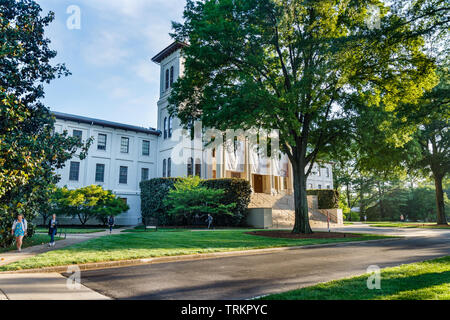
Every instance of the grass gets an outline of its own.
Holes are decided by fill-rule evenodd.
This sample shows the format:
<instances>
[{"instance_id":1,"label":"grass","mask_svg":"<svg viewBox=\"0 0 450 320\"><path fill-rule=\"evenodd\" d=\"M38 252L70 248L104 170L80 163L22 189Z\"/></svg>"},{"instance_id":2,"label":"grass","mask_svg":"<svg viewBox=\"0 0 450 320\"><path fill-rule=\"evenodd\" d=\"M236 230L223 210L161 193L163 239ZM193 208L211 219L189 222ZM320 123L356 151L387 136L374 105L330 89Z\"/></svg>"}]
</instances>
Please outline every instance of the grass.
<instances>
[{"instance_id":1,"label":"grass","mask_svg":"<svg viewBox=\"0 0 450 320\"><path fill-rule=\"evenodd\" d=\"M64 233L71 234L83 234L94 233L103 232L107 230L105 229L85 228L68 228L60 227L59 229L58 227L58 232L61 231ZM48 233L48 228L38 227L36 229L37 234L38 233Z\"/></svg>"},{"instance_id":2,"label":"grass","mask_svg":"<svg viewBox=\"0 0 450 320\"><path fill-rule=\"evenodd\" d=\"M368 290L367 285L368 275L359 276L341 280L333 281L279 294L271 295L261 298L265 300L450 300L450 255L442 258L412 264L408 264L397 267L382 269L381 274L381 290Z\"/></svg>"},{"instance_id":3,"label":"grass","mask_svg":"<svg viewBox=\"0 0 450 320\"><path fill-rule=\"evenodd\" d=\"M412 222L367 222L370 226L375 227L387 227L408 228L421 228L442 229L450 229L450 225L448 226L442 225L438 225L435 223Z\"/></svg>"},{"instance_id":4,"label":"grass","mask_svg":"<svg viewBox=\"0 0 450 320\"><path fill-rule=\"evenodd\" d=\"M24 237L22 247L23 248L44 244L49 242L50 238L48 235L36 234L32 236L34 237ZM0 253L4 253L9 251L13 251L17 249L15 243L14 244L6 248L0 248ZM55 236L55 240L59 240L62 238L56 237Z\"/></svg>"},{"instance_id":5,"label":"grass","mask_svg":"<svg viewBox=\"0 0 450 320\"><path fill-rule=\"evenodd\" d=\"M130 232L113 235L109 235L93 239L64 248L48 252L0 267L0 271L6 271L54 266L60 266L93 262L116 261L121 260L168 256L243 250L306 245L380 239L388 237L375 235L361 235L355 238L323 239L281 239L256 236L245 234L246 230L185 231L177 232Z\"/></svg>"}]
</instances>

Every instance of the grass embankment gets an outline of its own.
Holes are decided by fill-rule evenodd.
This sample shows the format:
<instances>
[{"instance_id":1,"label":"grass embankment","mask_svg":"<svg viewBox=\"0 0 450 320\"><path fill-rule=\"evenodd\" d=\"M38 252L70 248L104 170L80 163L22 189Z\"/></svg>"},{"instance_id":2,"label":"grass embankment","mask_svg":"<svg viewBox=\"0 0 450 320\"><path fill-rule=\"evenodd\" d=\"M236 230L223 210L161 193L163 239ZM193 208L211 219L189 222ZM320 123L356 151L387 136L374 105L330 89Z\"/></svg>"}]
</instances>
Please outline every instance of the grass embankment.
<instances>
[{"instance_id":1,"label":"grass embankment","mask_svg":"<svg viewBox=\"0 0 450 320\"><path fill-rule=\"evenodd\" d=\"M375 227L386 227L407 228L422 228L441 229L450 229L450 225L438 225L435 223L412 222L367 222L370 226Z\"/></svg>"},{"instance_id":2,"label":"grass embankment","mask_svg":"<svg viewBox=\"0 0 450 320\"><path fill-rule=\"evenodd\" d=\"M48 252L7 265L1 266L0 271L37 268L94 262L114 261L132 259L205 253L232 251L280 247L299 246L305 245L380 239L388 237L369 235L361 235L355 238L321 239L284 239L255 236L244 233L252 230L181 231L177 232L151 232L130 232L113 235L109 235L79 243L65 248Z\"/></svg>"},{"instance_id":3,"label":"grass embankment","mask_svg":"<svg viewBox=\"0 0 450 320\"><path fill-rule=\"evenodd\" d=\"M50 239L49 235L36 234L32 236L34 237L24 237L22 247L22 249L25 248L38 245L49 243ZM12 245L6 248L0 248L0 253L2 253L17 250L16 245L14 242ZM59 240L62 238L56 237L55 236L55 240Z\"/></svg>"},{"instance_id":4,"label":"grass embankment","mask_svg":"<svg viewBox=\"0 0 450 320\"><path fill-rule=\"evenodd\" d=\"M368 290L367 285L368 275L359 276L325 283L279 294L271 295L261 298L265 300L450 300L450 256L418 263L404 265L397 267L382 269L381 274L381 290Z\"/></svg>"}]
</instances>

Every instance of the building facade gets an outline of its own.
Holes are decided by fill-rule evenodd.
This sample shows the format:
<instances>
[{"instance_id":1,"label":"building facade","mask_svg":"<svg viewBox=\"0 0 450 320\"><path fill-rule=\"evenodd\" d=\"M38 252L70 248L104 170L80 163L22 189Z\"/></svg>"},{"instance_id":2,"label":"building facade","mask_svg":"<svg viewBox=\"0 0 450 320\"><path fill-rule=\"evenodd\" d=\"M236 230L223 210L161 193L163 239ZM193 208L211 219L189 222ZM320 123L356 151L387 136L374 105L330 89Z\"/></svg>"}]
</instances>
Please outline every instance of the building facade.
<instances>
[{"instance_id":1,"label":"building facade","mask_svg":"<svg viewBox=\"0 0 450 320\"><path fill-rule=\"evenodd\" d=\"M281 154L277 157L264 157L259 154L247 137L236 137L232 145L218 144L215 148L207 147L201 142L203 131L193 129L193 136L181 135L182 126L179 119L170 115L168 110L170 93L173 83L184 73L184 63L181 51L183 44L173 43L151 59L160 66L160 97L158 102L157 129L139 127L63 113L53 112L56 118L55 131L60 132L66 131L71 135L79 137L83 140L93 137L93 142L88 153L88 157L82 161L76 156L67 163L64 169L57 172L62 176L59 185L73 189L95 184L113 192L130 206L130 210L116 218L116 223L123 225L135 225L141 223L139 182L158 177L185 177L191 175L197 175L204 179L225 178L241 178L249 181L254 192L251 207L275 207L281 203L285 203L280 210L281 215L293 208L293 192L292 169L287 157ZM333 189L332 165L328 163L315 164L307 182L307 189ZM63 219L62 223L78 223L74 220Z\"/></svg>"},{"instance_id":2,"label":"building facade","mask_svg":"<svg viewBox=\"0 0 450 320\"><path fill-rule=\"evenodd\" d=\"M56 118L55 131L59 133L66 131L73 136L80 137L84 142L92 136L93 142L89 150L87 158L81 161L77 155L69 161L63 169L57 172L61 178L59 186L67 186L70 190L91 185L99 185L107 190L111 190L130 206L130 210L117 218L115 223L123 225L134 225L138 223L141 216L140 211L140 191L139 184L141 180L145 180L157 176L157 160L158 138L160 134L156 129L150 129L132 126L96 119L62 113L54 112ZM77 223L77 221L63 218L61 223Z\"/></svg>"}]
</instances>

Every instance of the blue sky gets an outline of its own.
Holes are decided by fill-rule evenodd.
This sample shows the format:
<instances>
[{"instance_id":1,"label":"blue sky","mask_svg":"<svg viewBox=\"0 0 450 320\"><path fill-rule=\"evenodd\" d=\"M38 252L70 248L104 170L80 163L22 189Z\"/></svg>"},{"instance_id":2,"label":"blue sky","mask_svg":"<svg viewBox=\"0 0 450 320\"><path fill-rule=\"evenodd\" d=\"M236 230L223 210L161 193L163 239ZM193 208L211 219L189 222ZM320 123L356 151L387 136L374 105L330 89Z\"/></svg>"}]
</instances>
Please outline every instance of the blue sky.
<instances>
[{"instance_id":1,"label":"blue sky","mask_svg":"<svg viewBox=\"0 0 450 320\"><path fill-rule=\"evenodd\" d=\"M53 63L64 62L72 73L69 77L54 80L46 89L45 104L52 110L147 127L157 127L157 103L159 92L159 67L149 59L170 44L171 21L181 21L186 0L38 0L45 13L50 10L56 13L55 20L47 30L46 36L52 41L51 47L57 51L58 55ZM67 8L72 5L79 6L81 15L81 29L67 29L66 22L70 16L67 12Z\"/></svg>"}]
</instances>

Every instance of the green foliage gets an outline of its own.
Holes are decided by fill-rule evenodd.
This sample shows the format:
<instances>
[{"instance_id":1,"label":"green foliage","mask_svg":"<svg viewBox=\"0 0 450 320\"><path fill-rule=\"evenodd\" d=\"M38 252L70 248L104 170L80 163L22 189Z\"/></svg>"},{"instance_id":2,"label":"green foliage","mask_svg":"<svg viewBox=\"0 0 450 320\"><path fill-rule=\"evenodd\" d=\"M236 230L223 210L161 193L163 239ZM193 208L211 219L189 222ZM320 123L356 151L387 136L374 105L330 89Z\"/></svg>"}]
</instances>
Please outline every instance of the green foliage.
<instances>
[{"instance_id":1,"label":"green foliage","mask_svg":"<svg viewBox=\"0 0 450 320\"><path fill-rule=\"evenodd\" d=\"M346 146L351 138L350 132L365 127L357 121L363 118L370 125L369 111L382 114L377 120L380 132L387 131L385 137L392 146L404 146L413 132L393 124L398 106L405 103L416 103L423 93L437 84L433 60L425 55L423 36L439 27L437 22L429 28L423 28L419 18L438 15L420 6L414 10L402 10L406 5L391 10L383 1L340 1L318 0L313 1L249 0L214 0L198 1L188 0L184 15L184 23L174 23L174 39L181 43L190 43L182 49L185 60L185 74L175 84L170 97L170 112L177 115L185 125L196 120L201 120L204 126L222 130L259 128L279 130L281 148L288 155L293 167L296 217L295 232L310 233L305 187L308 174L304 175L305 170L330 151L336 145ZM377 7L380 12L380 29L372 28L366 23L370 18L369 5ZM367 143L373 142L371 138L360 142Z\"/></svg>"},{"instance_id":2,"label":"green foliage","mask_svg":"<svg viewBox=\"0 0 450 320\"><path fill-rule=\"evenodd\" d=\"M319 189L315 190L307 190L307 195L314 195L318 196L318 205L319 209L328 209L339 208L339 204L340 196L338 191L337 190L325 189Z\"/></svg>"},{"instance_id":3,"label":"green foliage","mask_svg":"<svg viewBox=\"0 0 450 320\"><path fill-rule=\"evenodd\" d=\"M182 216L187 225L191 225L194 220L194 216L198 215L203 221L208 213L215 217L222 214L229 215L233 214L231 210L236 207L236 203L226 204L222 204L225 191L222 189L214 189L200 185L201 179L197 176L193 176L180 180L174 184L174 188L170 190L164 203L169 209L167 214L178 216Z\"/></svg>"},{"instance_id":4,"label":"green foliage","mask_svg":"<svg viewBox=\"0 0 450 320\"><path fill-rule=\"evenodd\" d=\"M105 190L100 186L93 185L78 189L72 190L65 188L57 190L54 195L56 200L55 207L56 207L55 211L73 218L77 217L82 225L85 225L89 220L94 218L100 220L105 226L109 216L116 216L129 210L129 206L120 199L115 196L111 191Z\"/></svg>"},{"instance_id":5,"label":"green foliage","mask_svg":"<svg viewBox=\"0 0 450 320\"><path fill-rule=\"evenodd\" d=\"M44 30L54 19L53 12L41 17L41 7L33 0L5 0L0 2L0 63L1 67L0 88L0 246L8 246L13 240L10 234L12 222L19 213L24 214L30 226L28 232L31 236L33 228L31 222L37 213L47 209L47 202L50 186L57 183L59 179L55 174L55 170L63 167L65 162L81 149L79 156L83 160L90 143L90 139L84 144L72 137L68 137L67 133L54 134L54 120L49 111L39 100L44 97L43 84L48 83L55 78L69 74L64 65L51 66L50 61L57 53L49 48L50 41L44 36Z\"/></svg>"},{"instance_id":6,"label":"green foliage","mask_svg":"<svg viewBox=\"0 0 450 320\"><path fill-rule=\"evenodd\" d=\"M176 224L173 218L167 214L168 209L164 203L164 200L179 178L154 178L140 183L141 195L141 213L144 225L145 224L146 226L151 219L156 219L159 225L169 225Z\"/></svg>"},{"instance_id":7,"label":"green foliage","mask_svg":"<svg viewBox=\"0 0 450 320\"><path fill-rule=\"evenodd\" d=\"M221 203L224 205L236 204L231 211L232 215L225 214L219 215L215 217L215 224L219 226L239 226L244 224L246 220L248 206L250 202L251 190L250 184L246 180L240 179L211 179L209 180L201 180L199 185L212 189L219 189L224 191ZM141 211L144 222L154 218L158 220L158 225L182 225L183 221L172 215L167 214L169 209L164 200L177 182L183 180L183 178L157 178L141 182L140 186L141 190Z\"/></svg>"},{"instance_id":8,"label":"green foliage","mask_svg":"<svg viewBox=\"0 0 450 320\"><path fill-rule=\"evenodd\" d=\"M384 194L382 198L383 214L381 214L380 207L380 203L379 199L372 205L368 207L366 213L369 221L400 221L400 215L411 221L415 221L436 222L436 201L434 188L431 186L423 186L425 187L413 188L397 188ZM449 209L450 201L445 193L444 198L446 206L446 215L450 213Z\"/></svg>"}]
</instances>

